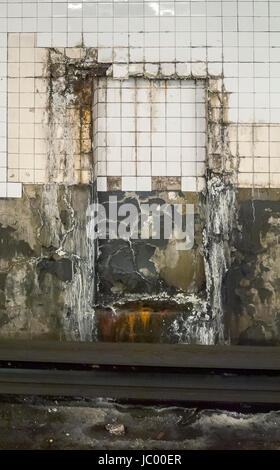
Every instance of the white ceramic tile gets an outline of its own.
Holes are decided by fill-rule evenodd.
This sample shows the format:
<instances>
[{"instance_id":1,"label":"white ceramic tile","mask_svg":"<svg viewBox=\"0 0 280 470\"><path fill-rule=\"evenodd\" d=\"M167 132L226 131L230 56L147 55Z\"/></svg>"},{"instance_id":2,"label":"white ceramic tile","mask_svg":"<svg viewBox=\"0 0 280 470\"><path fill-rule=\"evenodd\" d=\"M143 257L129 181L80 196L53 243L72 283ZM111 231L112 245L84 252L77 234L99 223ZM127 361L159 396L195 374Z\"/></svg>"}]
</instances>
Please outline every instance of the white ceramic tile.
<instances>
[{"instance_id":1,"label":"white ceramic tile","mask_svg":"<svg viewBox=\"0 0 280 470\"><path fill-rule=\"evenodd\" d=\"M128 161L130 162L125 161L125 163L123 160L122 165L122 175L125 176L136 176L136 166L135 162Z\"/></svg>"},{"instance_id":2,"label":"white ceramic tile","mask_svg":"<svg viewBox=\"0 0 280 470\"><path fill-rule=\"evenodd\" d=\"M181 163L179 162L167 162L166 165L166 175L169 176L181 176Z\"/></svg>"},{"instance_id":3,"label":"white ceramic tile","mask_svg":"<svg viewBox=\"0 0 280 470\"><path fill-rule=\"evenodd\" d=\"M134 175L134 177L128 176L129 177L123 176L122 179L122 190L125 191L136 191L137 189L137 179Z\"/></svg>"},{"instance_id":4,"label":"white ceramic tile","mask_svg":"<svg viewBox=\"0 0 280 470\"><path fill-rule=\"evenodd\" d=\"M182 162L182 176L196 176L197 174L197 163L195 162Z\"/></svg>"},{"instance_id":5,"label":"white ceramic tile","mask_svg":"<svg viewBox=\"0 0 280 470\"><path fill-rule=\"evenodd\" d=\"M7 196L7 183L0 182L0 198L6 198Z\"/></svg>"},{"instance_id":6,"label":"white ceramic tile","mask_svg":"<svg viewBox=\"0 0 280 470\"><path fill-rule=\"evenodd\" d=\"M197 190L196 179L195 177L182 177L182 184L181 182L182 191L191 192L191 191L195 191Z\"/></svg>"},{"instance_id":7,"label":"white ceramic tile","mask_svg":"<svg viewBox=\"0 0 280 470\"><path fill-rule=\"evenodd\" d=\"M110 176L121 176L122 172L122 167L121 162L107 162L107 175Z\"/></svg>"},{"instance_id":8,"label":"white ceramic tile","mask_svg":"<svg viewBox=\"0 0 280 470\"><path fill-rule=\"evenodd\" d=\"M107 191L107 177L97 177L97 191Z\"/></svg>"},{"instance_id":9,"label":"white ceramic tile","mask_svg":"<svg viewBox=\"0 0 280 470\"><path fill-rule=\"evenodd\" d=\"M52 45L52 36L51 32L38 32L37 37L37 46L40 47L51 47Z\"/></svg>"},{"instance_id":10,"label":"white ceramic tile","mask_svg":"<svg viewBox=\"0 0 280 470\"><path fill-rule=\"evenodd\" d=\"M16 198L21 198L22 196L22 184L20 183L16 183L8 182L7 185L7 197Z\"/></svg>"},{"instance_id":11,"label":"white ceramic tile","mask_svg":"<svg viewBox=\"0 0 280 470\"><path fill-rule=\"evenodd\" d=\"M4 167L0 167L0 182L3 183L7 181L7 169Z\"/></svg>"},{"instance_id":12,"label":"white ceramic tile","mask_svg":"<svg viewBox=\"0 0 280 470\"><path fill-rule=\"evenodd\" d=\"M270 187L273 188L279 188L280 186L280 172L278 173L273 173L275 174L271 173L270 176Z\"/></svg>"},{"instance_id":13,"label":"white ceramic tile","mask_svg":"<svg viewBox=\"0 0 280 470\"><path fill-rule=\"evenodd\" d=\"M151 183L151 177L147 177L137 176L136 181L136 187L137 191L151 191L152 188Z\"/></svg>"},{"instance_id":14,"label":"white ceramic tile","mask_svg":"<svg viewBox=\"0 0 280 470\"><path fill-rule=\"evenodd\" d=\"M152 165L152 176L167 176L166 171L166 162L154 162L153 160Z\"/></svg>"}]
</instances>

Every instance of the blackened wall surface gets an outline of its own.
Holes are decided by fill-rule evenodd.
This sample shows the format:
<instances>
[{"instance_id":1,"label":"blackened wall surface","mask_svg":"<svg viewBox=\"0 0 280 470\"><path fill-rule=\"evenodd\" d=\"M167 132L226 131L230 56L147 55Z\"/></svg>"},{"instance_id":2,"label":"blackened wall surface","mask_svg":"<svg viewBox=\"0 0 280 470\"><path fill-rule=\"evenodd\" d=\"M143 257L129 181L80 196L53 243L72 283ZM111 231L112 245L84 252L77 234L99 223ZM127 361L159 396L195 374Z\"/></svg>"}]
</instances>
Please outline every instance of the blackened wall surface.
<instances>
[{"instance_id":1,"label":"blackened wall surface","mask_svg":"<svg viewBox=\"0 0 280 470\"><path fill-rule=\"evenodd\" d=\"M238 191L238 210L239 230L233 237L232 243L235 249L232 265L226 276L224 287L224 298L225 314L231 342L242 344L272 344L279 343L280 335L279 323L280 307L280 266L279 261L280 249L279 245L280 227L280 190L258 190L252 191L243 189Z\"/></svg>"},{"instance_id":2,"label":"blackened wall surface","mask_svg":"<svg viewBox=\"0 0 280 470\"><path fill-rule=\"evenodd\" d=\"M195 233L194 242L191 249L179 250L174 237L164 238L164 215L160 218L161 230L160 239L147 238L141 238L140 225L135 239L131 238L129 241L122 239L114 239L98 240L99 254L97 268L99 284L98 302L107 304L108 301L115 302L123 299L126 295L135 294L148 296L164 294L173 295L180 291L187 293L199 292L203 288L204 280L203 260L201 248L201 224L197 194L191 193L155 191L148 193L127 193L119 191L115 192L100 192L98 197L99 203L107 207L111 196L118 198L118 207L124 203L133 205L139 213L141 204L158 205L162 207L166 204L172 205L181 203L184 211L186 204L193 206L194 213ZM118 222L126 218L118 216Z\"/></svg>"}]
</instances>

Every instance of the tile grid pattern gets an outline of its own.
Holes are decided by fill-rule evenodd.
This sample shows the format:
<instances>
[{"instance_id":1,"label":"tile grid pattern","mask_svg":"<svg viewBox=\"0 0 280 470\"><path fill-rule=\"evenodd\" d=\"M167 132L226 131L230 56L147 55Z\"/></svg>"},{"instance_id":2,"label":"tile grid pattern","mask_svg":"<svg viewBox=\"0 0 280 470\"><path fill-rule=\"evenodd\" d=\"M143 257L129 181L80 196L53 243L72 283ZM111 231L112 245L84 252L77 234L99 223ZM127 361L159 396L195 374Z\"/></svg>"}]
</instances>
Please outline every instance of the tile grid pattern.
<instances>
[{"instance_id":1,"label":"tile grid pattern","mask_svg":"<svg viewBox=\"0 0 280 470\"><path fill-rule=\"evenodd\" d=\"M230 116L233 121L249 122L253 120L267 122L279 122L280 98L278 80L280 73L279 59L280 43L280 11L279 2L266 0L218 0L172 1L166 2L161 0L120 2L88 0L81 1L39 0L21 1L0 2L1 21L0 32L38 32L38 47L76 47L83 39L85 47L99 47L99 62L187 62L191 64L191 72L218 75L224 71L226 89L233 94L230 100ZM271 111L269 105L269 98L270 92L273 96Z\"/></svg>"},{"instance_id":2,"label":"tile grid pattern","mask_svg":"<svg viewBox=\"0 0 280 470\"><path fill-rule=\"evenodd\" d=\"M9 117L7 110L7 97L8 81L7 76L8 72L7 41L7 33L0 33L1 46L0 49L0 117L0 197L21 197L22 193L22 186L21 182L12 182L8 181L8 161L7 157L8 153L7 144L7 126Z\"/></svg>"},{"instance_id":3,"label":"tile grid pattern","mask_svg":"<svg viewBox=\"0 0 280 470\"><path fill-rule=\"evenodd\" d=\"M44 76L47 52L44 48L35 48L35 33L9 33L8 38L8 133L8 181L19 181L25 183L40 183L45 182L46 154L46 142L43 124L45 111L47 104L47 82Z\"/></svg>"},{"instance_id":4,"label":"tile grid pattern","mask_svg":"<svg viewBox=\"0 0 280 470\"><path fill-rule=\"evenodd\" d=\"M280 125L272 124L268 125L260 124L238 124L236 125L230 125L229 134L231 153L235 156L239 157L239 164L238 185L241 187L252 187L259 188L263 187L280 188Z\"/></svg>"},{"instance_id":5,"label":"tile grid pattern","mask_svg":"<svg viewBox=\"0 0 280 470\"><path fill-rule=\"evenodd\" d=\"M204 82L195 82L191 80L149 80L138 78L121 81L110 79L100 79L95 83L96 95L93 108L95 133L94 137L97 166L98 184L99 189L106 190L106 176L122 176L122 190L135 190L141 187L151 191L151 176L182 177L182 189L188 191L195 191L203 186L203 177L205 170L206 121L205 90Z\"/></svg>"},{"instance_id":6,"label":"tile grid pattern","mask_svg":"<svg viewBox=\"0 0 280 470\"><path fill-rule=\"evenodd\" d=\"M0 33L0 39L1 43L0 52L0 197L6 197L7 191L6 183L7 179L7 108L6 104L7 96L7 33Z\"/></svg>"}]
</instances>

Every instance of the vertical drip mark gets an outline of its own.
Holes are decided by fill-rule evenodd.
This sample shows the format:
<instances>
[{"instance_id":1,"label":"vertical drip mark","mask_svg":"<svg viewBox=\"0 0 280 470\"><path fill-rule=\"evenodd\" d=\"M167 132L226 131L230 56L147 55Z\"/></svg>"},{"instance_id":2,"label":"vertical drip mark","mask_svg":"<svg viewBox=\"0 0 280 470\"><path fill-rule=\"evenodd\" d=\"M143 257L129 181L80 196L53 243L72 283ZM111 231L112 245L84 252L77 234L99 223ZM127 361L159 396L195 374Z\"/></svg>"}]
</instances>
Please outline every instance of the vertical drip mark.
<instances>
[{"instance_id":1,"label":"vertical drip mark","mask_svg":"<svg viewBox=\"0 0 280 470\"><path fill-rule=\"evenodd\" d=\"M87 216L92 216L90 209L88 214L86 214L85 226L80 226L79 224L75 224L72 237L73 243L72 251L76 253L74 261L72 264L73 274L73 279L67 291L66 300L74 319L74 324L71 328L74 333L75 339L83 341L91 341L95 339L95 312L94 308L96 297L96 269L95 271L97 248L97 241L91 232L94 228L93 224L88 223ZM96 175L94 169L98 167L94 165L94 160L91 160L91 178L87 205L87 209L98 200L96 181ZM91 146L94 147L93 119L90 119L90 128ZM91 89L93 98L94 89L93 85Z\"/></svg>"},{"instance_id":2,"label":"vertical drip mark","mask_svg":"<svg viewBox=\"0 0 280 470\"><path fill-rule=\"evenodd\" d=\"M41 239L42 243L47 246L48 258L53 259L66 259L71 261L72 267L71 281L66 281L64 289L64 306L65 314L64 323L66 336L71 339L86 341L94 340L95 323L94 313L95 285L95 262L96 250L95 241L86 231L86 210L95 198L95 185L91 185L88 192L88 201L82 206L78 206L83 214L78 214L74 207L75 187L52 183L43 186L40 212L42 223L38 235ZM62 209L67 210L69 221L66 228L61 219Z\"/></svg>"},{"instance_id":3,"label":"vertical drip mark","mask_svg":"<svg viewBox=\"0 0 280 470\"><path fill-rule=\"evenodd\" d=\"M45 188L48 215L47 219L51 224L57 222L58 226L51 227L55 237L56 256L66 256L72 262L72 279L66 283L64 296L65 310L65 326L68 336L75 339L85 341L92 341L94 334L94 326L95 278L95 266L96 246L95 237L88 233L87 208L97 199L94 170L93 153L92 105L93 89L92 77L87 71L88 65L86 61L77 61L70 59L64 54L54 49L49 52L49 87L48 92L49 104L47 124L48 164L48 180L52 183ZM79 186L75 187L75 183L86 183L82 192L88 191L87 201L79 198L78 205L73 208L73 195L80 197ZM60 219L60 210L61 199L66 210L70 221L70 228L66 231Z\"/></svg>"},{"instance_id":4,"label":"vertical drip mark","mask_svg":"<svg viewBox=\"0 0 280 470\"><path fill-rule=\"evenodd\" d=\"M74 222L71 240L71 252L73 253L72 266L72 280L66 290L65 303L68 309L71 313L70 331L74 333L74 338L83 341L91 341L94 339L95 323L94 311L95 293L95 269L96 243L93 236L87 231L85 226L80 226L82 224ZM92 184L90 190L88 198L88 207L95 198L95 185ZM90 224L86 227L90 229Z\"/></svg>"},{"instance_id":5,"label":"vertical drip mark","mask_svg":"<svg viewBox=\"0 0 280 470\"><path fill-rule=\"evenodd\" d=\"M216 341L223 344L226 340L222 294L223 284L226 274L231 264L231 243L235 221L236 214L235 210L236 204L236 195L234 187L224 182L222 176L211 176L207 182L205 205L205 226L204 231L205 269L206 278L207 298L211 316L214 322L213 326L215 333Z\"/></svg>"},{"instance_id":6,"label":"vertical drip mark","mask_svg":"<svg viewBox=\"0 0 280 470\"><path fill-rule=\"evenodd\" d=\"M222 83L221 90L208 88L208 154L206 176L206 189L203 202L204 222L203 240L207 299L209 314L212 319L215 343L226 343L228 339L225 324L225 315L223 303L223 286L226 275L231 265L231 255L234 233L237 228L236 189L239 160L231 155L228 139L228 121L227 114L228 104L227 100L228 96L224 89Z\"/></svg>"}]
</instances>

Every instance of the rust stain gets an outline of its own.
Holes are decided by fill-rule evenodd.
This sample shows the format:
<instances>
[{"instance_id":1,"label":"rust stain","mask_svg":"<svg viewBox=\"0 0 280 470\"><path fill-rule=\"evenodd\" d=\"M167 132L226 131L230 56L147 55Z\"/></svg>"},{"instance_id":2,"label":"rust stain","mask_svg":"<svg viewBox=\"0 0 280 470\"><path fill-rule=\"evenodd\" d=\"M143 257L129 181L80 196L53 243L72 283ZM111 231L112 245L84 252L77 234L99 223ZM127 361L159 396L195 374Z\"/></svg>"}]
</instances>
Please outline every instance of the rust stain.
<instances>
[{"instance_id":1,"label":"rust stain","mask_svg":"<svg viewBox=\"0 0 280 470\"><path fill-rule=\"evenodd\" d=\"M96 308L96 315L98 337L99 341L128 342L159 342L162 334L168 331L168 327L181 311L186 311L187 307L181 307L177 305L167 304L156 305L139 302L131 302L133 303L120 306L114 306L114 313L108 308Z\"/></svg>"},{"instance_id":2,"label":"rust stain","mask_svg":"<svg viewBox=\"0 0 280 470\"><path fill-rule=\"evenodd\" d=\"M150 317L152 310L149 306L144 306L134 313L129 313L128 315L129 333L129 337L131 341L134 341L135 337L135 327L139 322L140 319L140 324L142 324L144 331L146 330ZM139 329L139 326L136 328Z\"/></svg>"},{"instance_id":3,"label":"rust stain","mask_svg":"<svg viewBox=\"0 0 280 470\"><path fill-rule=\"evenodd\" d=\"M140 314L140 317L143 324L144 329L146 329L148 322L149 321L152 310L151 308L147 306L148 307L142 307Z\"/></svg>"},{"instance_id":4,"label":"rust stain","mask_svg":"<svg viewBox=\"0 0 280 470\"><path fill-rule=\"evenodd\" d=\"M130 341L134 341L135 334L134 332L135 316L134 314L130 314L128 315L129 331L129 337Z\"/></svg>"}]
</instances>

